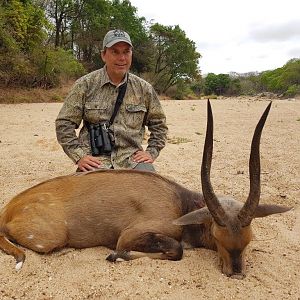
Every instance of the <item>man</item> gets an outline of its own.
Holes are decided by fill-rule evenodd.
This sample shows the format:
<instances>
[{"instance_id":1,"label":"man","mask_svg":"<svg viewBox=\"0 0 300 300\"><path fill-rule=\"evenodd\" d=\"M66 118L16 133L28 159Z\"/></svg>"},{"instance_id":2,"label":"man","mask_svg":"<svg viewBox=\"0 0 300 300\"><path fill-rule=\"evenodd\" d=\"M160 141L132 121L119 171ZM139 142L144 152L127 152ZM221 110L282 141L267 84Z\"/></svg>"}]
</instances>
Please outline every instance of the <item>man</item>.
<instances>
[{"instance_id":1,"label":"man","mask_svg":"<svg viewBox=\"0 0 300 300\"><path fill-rule=\"evenodd\" d=\"M101 57L105 64L103 68L90 73L77 80L66 99L56 121L56 132L58 141L67 155L78 165L78 171L88 171L100 168L128 168L155 171L153 163L165 145L167 130L165 115L156 93L150 84L129 72L132 61L132 45L130 37L126 32L118 29L109 31L104 37ZM88 124L97 124L111 119L120 87L127 82L126 92L122 103L110 128L114 136L115 143L111 152L98 156L92 155L90 135L88 129ZM150 132L147 148L143 151L142 144L145 132L145 125ZM83 125L77 138L75 129L79 127L83 120Z\"/></svg>"}]
</instances>

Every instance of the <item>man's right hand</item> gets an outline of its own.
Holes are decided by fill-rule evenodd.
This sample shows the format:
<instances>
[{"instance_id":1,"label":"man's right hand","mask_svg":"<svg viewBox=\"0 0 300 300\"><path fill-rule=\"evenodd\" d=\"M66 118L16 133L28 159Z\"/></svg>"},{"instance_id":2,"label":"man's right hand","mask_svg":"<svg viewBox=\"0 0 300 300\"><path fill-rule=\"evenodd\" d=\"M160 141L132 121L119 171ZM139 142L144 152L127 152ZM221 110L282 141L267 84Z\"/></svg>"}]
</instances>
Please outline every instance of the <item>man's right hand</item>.
<instances>
[{"instance_id":1,"label":"man's right hand","mask_svg":"<svg viewBox=\"0 0 300 300\"><path fill-rule=\"evenodd\" d=\"M78 168L82 171L91 171L96 169L101 168L101 161L97 158L94 157L90 155L87 155L83 157L77 162Z\"/></svg>"}]
</instances>

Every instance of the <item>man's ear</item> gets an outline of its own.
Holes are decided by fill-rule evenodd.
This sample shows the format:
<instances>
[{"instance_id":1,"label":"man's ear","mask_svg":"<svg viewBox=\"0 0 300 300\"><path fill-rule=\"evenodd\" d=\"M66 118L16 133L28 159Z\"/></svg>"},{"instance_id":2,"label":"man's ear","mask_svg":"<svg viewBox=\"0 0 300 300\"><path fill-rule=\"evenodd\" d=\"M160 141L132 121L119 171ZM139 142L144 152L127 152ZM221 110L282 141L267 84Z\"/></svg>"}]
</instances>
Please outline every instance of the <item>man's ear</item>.
<instances>
[{"instance_id":1,"label":"man's ear","mask_svg":"<svg viewBox=\"0 0 300 300\"><path fill-rule=\"evenodd\" d=\"M103 62L105 63L107 61L105 59L106 49L102 50L101 49L100 55Z\"/></svg>"}]
</instances>

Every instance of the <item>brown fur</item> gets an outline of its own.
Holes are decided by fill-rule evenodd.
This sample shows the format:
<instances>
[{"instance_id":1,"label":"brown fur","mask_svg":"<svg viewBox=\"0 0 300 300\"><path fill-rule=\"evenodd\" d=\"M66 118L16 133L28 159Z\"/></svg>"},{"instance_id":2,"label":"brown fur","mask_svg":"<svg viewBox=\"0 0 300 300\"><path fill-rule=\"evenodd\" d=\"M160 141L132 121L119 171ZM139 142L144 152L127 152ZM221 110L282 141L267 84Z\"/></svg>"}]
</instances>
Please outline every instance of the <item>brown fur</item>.
<instances>
[{"instance_id":1,"label":"brown fur","mask_svg":"<svg viewBox=\"0 0 300 300\"><path fill-rule=\"evenodd\" d=\"M0 233L9 239L25 247L41 253L48 253L56 249L64 247L84 248L101 245L118 250L133 250L145 252L166 252L163 248L159 249L144 241L153 233L172 238L175 244L182 239L182 228L172 224L173 220L194 209L204 206L202 195L188 190L172 181L153 173L147 172L127 170L103 170L81 174L77 176L70 176L58 177L39 184L21 193L12 199L3 209L0 215ZM15 256L18 262L20 253L3 246L3 238L0 247L4 251ZM180 259L179 250L168 259ZM170 245L170 240L166 244Z\"/></svg>"},{"instance_id":2,"label":"brown fur","mask_svg":"<svg viewBox=\"0 0 300 300\"><path fill-rule=\"evenodd\" d=\"M208 101L208 123L201 170L201 181L207 207L205 205L203 195L189 190L157 174L131 170L105 170L85 173L75 176L58 177L35 186L14 197L3 209L0 215L0 249L14 256L17 262L16 268L20 269L25 258L25 253L9 241L12 241L40 253L47 253L62 247L84 248L102 245L117 250L107 257L108 261L129 260L144 256L153 258L177 260L182 258L182 244L189 247L203 247L217 251L221 260L223 273L241 279L245 274L245 250L252 238L251 222L255 218L287 211L291 208L274 205L259 205L260 187L260 163L259 150L260 136L271 105L269 104L257 125L253 138L250 157L250 192L245 204L227 197L216 197L210 182L210 169L212 156L213 132L213 119L210 105Z\"/></svg>"}]
</instances>

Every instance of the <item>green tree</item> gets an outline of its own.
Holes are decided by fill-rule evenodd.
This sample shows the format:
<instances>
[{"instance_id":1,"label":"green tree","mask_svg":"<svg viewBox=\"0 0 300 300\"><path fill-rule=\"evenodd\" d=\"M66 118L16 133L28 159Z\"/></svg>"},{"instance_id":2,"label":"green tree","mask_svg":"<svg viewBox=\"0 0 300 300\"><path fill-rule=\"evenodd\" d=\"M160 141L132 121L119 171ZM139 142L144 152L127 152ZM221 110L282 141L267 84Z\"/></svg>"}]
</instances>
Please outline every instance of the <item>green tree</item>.
<instances>
[{"instance_id":1,"label":"green tree","mask_svg":"<svg viewBox=\"0 0 300 300\"><path fill-rule=\"evenodd\" d=\"M111 5L108 1L102 0L86 0L83 5L80 12L78 12L78 18L72 20L71 32L72 38L72 48L75 52L76 57L80 60L87 66L89 70L95 69L101 66L101 62L99 54L102 47L102 41L104 36L110 25L111 13Z\"/></svg>"},{"instance_id":2,"label":"green tree","mask_svg":"<svg viewBox=\"0 0 300 300\"><path fill-rule=\"evenodd\" d=\"M229 96L238 95L241 93L241 82L239 78L230 78L230 83L228 88L226 92Z\"/></svg>"},{"instance_id":3,"label":"green tree","mask_svg":"<svg viewBox=\"0 0 300 300\"><path fill-rule=\"evenodd\" d=\"M219 74L217 75L213 73L209 73L205 78L204 83L204 93L207 95L214 94L219 95L223 95L229 93L230 88L234 89L234 83L235 85L235 89L237 89L238 85L237 81L233 82L228 74Z\"/></svg>"},{"instance_id":4,"label":"green tree","mask_svg":"<svg viewBox=\"0 0 300 300\"><path fill-rule=\"evenodd\" d=\"M30 0L25 1L15 0L4 2L0 9L0 83L7 85L21 85L30 87L37 86L51 87L58 84L62 77L74 76L83 73L82 66L71 56L67 52L61 51L55 51L46 45L47 31L50 27L43 9L37 5L37 3Z\"/></svg>"},{"instance_id":5,"label":"green tree","mask_svg":"<svg viewBox=\"0 0 300 300\"><path fill-rule=\"evenodd\" d=\"M223 95L227 93L230 86L231 82L230 76L227 74L218 74L217 77L217 87L216 94L219 95Z\"/></svg>"},{"instance_id":6,"label":"green tree","mask_svg":"<svg viewBox=\"0 0 300 300\"><path fill-rule=\"evenodd\" d=\"M295 91L297 93L298 88L296 87L299 86L300 88L300 59L292 59L286 63L283 67L268 71L262 72L260 79L265 91L270 91L275 93L284 94L289 90L289 95L291 95L291 91Z\"/></svg>"},{"instance_id":7,"label":"green tree","mask_svg":"<svg viewBox=\"0 0 300 300\"><path fill-rule=\"evenodd\" d=\"M150 40L148 36L144 25L145 19L137 17L137 11L135 7L131 5L130 1L123 1L91 0L87 0L80 2L77 0L73 5L73 14L76 18L69 14L65 22L69 24L68 31L65 35L68 39L64 39L66 42L71 40L71 43L64 44L64 48L73 50L76 57L86 65L89 70L97 69L103 65L99 54L102 47L102 43L105 33L109 30L119 28L128 32L131 36L134 47L134 53L132 70L137 73L141 73L150 69L150 60L147 58L150 53Z\"/></svg>"},{"instance_id":8,"label":"green tree","mask_svg":"<svg viewBox=\"0 0 300 300\"><path fill-rule=\"evenodd\" d=\"M216 94L218 85L218 79L216 74L212 73L208 73L204 80L204 85L203 90L204 88L204 93L205 95Z\"/></svg>"},{"instance_id":9,"label":"green tree","mask_svg":"<svg viewBox=\"0 0 300 300\"><path fill-rule=\"evenodd\" d=\"M196 50L196 47L194 42L187 38L185 33L178 25L174 26L164 26L157 23L150 27L150 35L155 45L156 50L154 60L153 83L158 92L162 93L166 92L168 88L175 85L182 80L193 80L199 74L198 65L198 61L201 56Z\"/></svg>"},{"instance_id":10,"label":"green tree","mask_svg":"<svg viewBox=\"0 0 300 300\"><path fill-rule=\"evenodd\" d=\"M263 87L259 76L259 73L253 72L248 72L250 73L240 74L234 74L233 77L239 79L240 83L240 93L244 95L254 95L262 92L263 91Z\"/></svg>"},{"instance_id":11,"label":"green tree","mask_svg":"<svg viewBox=\"0 0 300 300\"><path fill-rule=\"evenodd\" d=\"M14 0L1 3L0 10L0 81L6 85L13 84L29 84L34 76L35 68L30 61L31 53L35 48L40 46L46 36L46 27L48 23L44 15L43 10L38 7L31 1L25 1Z\"/></svg>"},{"instance_id":12,"label":"green tree","mask_svg":"<svg viewBox=\"0 0 300 300\"><path fill-rule=\"evenodd\" d=\"M139 17L137 14L137 8L131 5L130 1L126 0L122 1L118 0L113 0L112 3L110 29L119 28L124 30L129 33L134 47L133 51L134 51L132 67L132 71L139 74L145 73L150 71L152 67L152 62L154 51L154 46L148 35L146 25L146 21L144 17Z\"/></svg>"},{"instance_id":13,"label":"green tree","mask_svg":"<svg viewBox=\"0 0 300 300\"><path fill-rule=\"evenodd\" d=\"M1 18L3 26L2 28L2 32L10 35L11 37L10 42L14 44L17 49L26 53L30 52L33 48L42 42L46 37L46 29L48 22L45 17L44 13L42 9L36 6L30 1L26 1L12 0L1 6Z\"/></svg>"},{"instance_id":14,"label":"green tree","mask_svg":"<svg viewBox=\"0 0 300 300\"><path fill-rule=\"evenodd\" d=\"M75 18L75 12L76 4L80 5L80 0L77 1L73 0L54 0L50 1L45 1L45 8L47 16L52 22L54 25L54 44L55 48L59 47L66 48L66 44L68 43L67 38L69 30L71 20Z\"/></svg>"}]
</instances>

